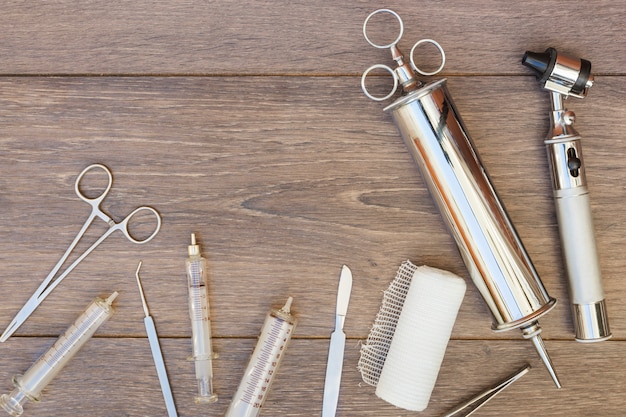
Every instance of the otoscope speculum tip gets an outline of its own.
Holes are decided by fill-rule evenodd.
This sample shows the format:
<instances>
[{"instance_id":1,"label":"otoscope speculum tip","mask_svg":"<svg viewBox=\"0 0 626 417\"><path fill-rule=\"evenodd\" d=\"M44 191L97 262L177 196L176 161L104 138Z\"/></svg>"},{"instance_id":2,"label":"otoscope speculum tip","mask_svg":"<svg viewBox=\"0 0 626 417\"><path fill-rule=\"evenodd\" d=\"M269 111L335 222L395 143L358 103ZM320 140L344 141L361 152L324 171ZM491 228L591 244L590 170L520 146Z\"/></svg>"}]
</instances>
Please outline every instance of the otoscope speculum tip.
<instances>
[{"instance_id":1,"label":"otoscope speculum tip","mask_svg":"<svg viewBox=\"0 0 626 417\"><path fill-rule=\"evenodd\" d=\"M522 62L523 65L532 69L536 72L537 78L541 79L545 76L547 78L552 70L556 61L557 55L555 48L549 48L544 52L538 52L526 51L523 57Z\"/></svg>"}]
</instances>

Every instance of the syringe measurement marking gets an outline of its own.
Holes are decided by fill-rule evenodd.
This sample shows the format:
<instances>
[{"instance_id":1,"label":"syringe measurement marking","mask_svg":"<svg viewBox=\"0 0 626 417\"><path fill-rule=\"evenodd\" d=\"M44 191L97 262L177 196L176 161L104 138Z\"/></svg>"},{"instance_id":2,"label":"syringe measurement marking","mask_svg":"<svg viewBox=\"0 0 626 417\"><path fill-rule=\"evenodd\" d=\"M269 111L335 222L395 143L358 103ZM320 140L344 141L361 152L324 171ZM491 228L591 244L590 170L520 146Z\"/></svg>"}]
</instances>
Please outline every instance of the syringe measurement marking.
<instances>
[{"instance_id":1,"label":"syringe measurement marking","mask_svg":"<svg viewBox=\"0 0 626 417\"><path fill-rule=\"evenodd\" d=\"M276 317L264 343L260 354L251 374L251 379L247 382L247 386L242 396L242 401L252 405L254 401L254 406L259 408L271 378L263 379L265 367L267 370L268 377L272 375L277 365L277 360L281 353L277 355L276 360L269 360L273 353L272 350L277 347L279 353L282 349L282 345L285 341L285 338L278 346L273 345L282 338L280 335L284 324L288 324L285 321ZM259 392L255 398L255 392L258 388Z\"/></svg>"},{"instance_id":2,"label":"syringe measurement marking","mask_svg":"<svg viewBox=\"0 0 626 417\"><path fill-rule=\"evenodd\" d=\"M191 271L191 286L196 287L204 286L204 284L202 278L202 267L201 262L192 262L190 267Z\"/></svg>"},{"instance_id":3,"label":"syringe measurement marking","mask_svg":"<svg viewBox=\"0 0 626 417\"><path fill-rule=\"evenodd\" d=\"M96 322L100 316L104 311L100 308L96 307L96 312L88 311L86 312L87 318L77 326L72 326L75 330L72 331L68 338L64 338L64 340L57 341L60 342L58 347L52 346L56 349L44 358L45 362L51 367L65 356L65 354L71 350L71 346L78 342L80 336L86 332L88 328Z\"/></svg>"},{"instance_id":4,"label":"syringe measurement marking","mask_svg":"<svg viewBox=\"0 0 626 417\"><path fill-rule=\"evenodd\" d=\"M207 297L205 293L204 288L190 288L192 304L193 305L192 310L194 314L193 319L200 321L207 320L209 315L204 301Z\"/></svg>"},{"instance_id":5,"label":"syringe measurement marking","mask_svg":"<svg viewBox=\"0 0 626 417\"><path fill-rule=\"evenodd\" d=\"M206 299L205 285L202 279L202 262L192 262L190 265L190 272L191 278L190 289L194 315L193 319L201 321L208 320L209 316L207 309L205 307L204 299Z\"/></svg>"}]
</instances>

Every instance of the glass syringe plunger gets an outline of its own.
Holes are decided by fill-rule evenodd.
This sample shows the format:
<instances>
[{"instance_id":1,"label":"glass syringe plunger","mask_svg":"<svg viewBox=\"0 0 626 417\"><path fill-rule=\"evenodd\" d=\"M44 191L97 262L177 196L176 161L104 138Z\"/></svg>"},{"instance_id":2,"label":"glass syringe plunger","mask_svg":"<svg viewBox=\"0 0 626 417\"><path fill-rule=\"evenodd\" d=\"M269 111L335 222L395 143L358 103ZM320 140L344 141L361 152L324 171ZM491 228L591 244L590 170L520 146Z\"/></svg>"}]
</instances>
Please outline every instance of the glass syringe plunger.
<instances>
[{"instance_id":1,"label":"glass syringe plunger","mask_svg":"<svg viewBox=\"0 0 626 417\"><path fill-rule=\"evenodd\" d=\"M212 350L208 294L207 264L206 259L201 256L199 246L196 242L195 234L191 234L191 243L188 247L188 257L186 261L186 270L188 281L189 309L192 331L193 356L189 359L195 361L195 371L198 384L198 394L195 398L195 403L212 403L218 400L218 396L213 391L212 359L218 356Z\"/></svg>"},{"instance_id":2,"label":"glass syringe plunger","mask_svg":"<svg viewBox=\"0 0 626 417\"><path fill-rule=\"evenodd\" d=\"M36 402L40 401L42 391L91 337L95 332L113 313L112 303L119 294L115 292L106 299L96 298L56 342L53 346L34 363L24 375L14 375L13 382L15 389L9 394L5 394L0 397L0 408L4 410L10 415L16 417L23 413L23 404L28 400Z\"/></svg>"}]
</instances>

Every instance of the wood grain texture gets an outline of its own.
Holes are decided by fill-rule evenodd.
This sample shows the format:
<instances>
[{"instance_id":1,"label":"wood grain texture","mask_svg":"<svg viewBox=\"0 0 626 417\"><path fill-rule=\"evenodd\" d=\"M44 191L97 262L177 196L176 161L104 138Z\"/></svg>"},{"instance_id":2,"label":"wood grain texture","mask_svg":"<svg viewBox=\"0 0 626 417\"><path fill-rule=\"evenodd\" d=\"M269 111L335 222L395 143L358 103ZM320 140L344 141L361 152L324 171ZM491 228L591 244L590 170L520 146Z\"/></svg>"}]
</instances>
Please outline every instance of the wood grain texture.
<instances>
[{"instance_id":1,"label":"wood grain texture","mask_svg":"<svg viewBox=\"0 0 626 417\"><path fill-rule=\"evenodd\" d=\"M607 392L618 393L625 388L622 376L626 370L619 347L623 342L608 342L594 347L562 341L547 343L564 385L564 389L556 390L529 345L523 341L451 341L428 409L421 413L410 412L395 408L375 396L375 388L363 383L355 365L358 360L359 344L354 340L347 341L338 415L355 416L439 416L459 403L504 378L528 361L533 367L529 373L480 410L480 416L527 416L534 410L543 415L597 415L600 406L602 415L619 416L623 405L622 395L607 395ZM162 398L147 339L143 338L97 338L90 341L48 387L40 403L27 405L28 416L123 416L128 417L165 415ZM192 364L186 360L191 347L189 341L180 339L166 339L161 341L179 416L223 416L254 346L254 339L216 339L215 344L221 355L214 363L216 391L220 397L217 403L206 406L194 405L195 383ZM327 350L327 340L297 339L291 341L261 415L300 417L320 415L323 383L325 372L325 356L319 353ZM14 373L24 371L54 340L47 338L32 339L28 345L15 338L0 346L3 360L0 377L8 382ZM581 380L594 382L582 384Z\"/></svg>"},{"instance_id":2,"label":"wood grain texture","mask_svg":"<svg viewBox=\"0 0 626 417\"><path fill-rule=\"evenodd\" d=\"M367 15L382 5L372 1L336 2L289 1L221 2L196 0L116 2L93 0L80 2L63 0L33 4L16 1L6 2L0 21L3 30L0 54L3 64L0 72L4 74L358 74L376 62L390 63L389 53L371 48L362 37L362 24ZM565 0L512 2L459 0L440 2L401 0L388 5L401 15L405 24L405 34L401 46L408 52L416 40L433 37L443 45L448 56L446 74L514 74L527 73L519 63L526 49L545 49L548 44L590 59L598 73L624 74L626 41L621 34L626 11L621 2L569 2Z\"/></svg>"},{"instance_id":3,"label":"wood grain texture","mask_svg":"<svg viewBox=\"0 0 626 417\"><path fill-rule=\"evenodd\" d=\"M365 337L381 299L381 293L404 259L467 274L413 163L381 107L364 99L352 78L272 78L261 84L260 79L136 78L107 78L5 79L0 98L20 100L14 111L5 110L1 185L3 202L1 255L8 279L0 283L3 292L21 291L2 305L3 316L16 312L62 253L88 214L88 206L76 197L72 186L78 173L90 163L101 162L112 168L115 184L103 207L119 220L138 205L152 205L163 214L163 229L154 241L144 246L133 246L120 235L111 237L65 281L24 328L25 333L50 334L49 314L61 307L65 318L53 326L56 334L95 295L121 289L119 326L111 326L113 333L135 335L141 331L139 300L132 277L138 260L143 258L147 295L166 336L182 336L187 313L183 265L190 233L195 231L211 264L211 287L216 336L255 336L266 310L292 294L303 317L302 335L325 338L332 323L335 282L342 262L352 267L357 281L351 315L360 318L347 324L353 336ZM546 111L529 78L457 77L450 80L451 91L480 90L481 95L459 95L458 103L497 188L549 291L563 303L544 321L550 337L569 338L571 325L543 144ZM623 234L621 183L625 168L616 157L606 166L607 156L624 154L620 130L614 131L606 109L624 109L619 95L609 91L623 89L622 78L605 78L606 84L576 108L583 133L588 130L586 157L600 252L611 309L621 314L619 275L623 265L620 241ZM472 287L459 322L460 335L491 338L488 313ZM493 86L503 84L523 93L512 99L512 106L526 109L523 117L510 117L504 126L498 106L504 95ZM24 260L36 252L38 261L29 263L29 272L39 278L23 283ZM615 321L616 337L623 337L623 326ZM104 224L96 224L92 241ZM322 299L328 308L315 308ZM252 93L240 98L235 91ZM252 292L249 286L262 284Z\"/></svg>"},{"instance_id":4,"label":"wood grain texture","mask_svg":"<svg viewBox=\"0 0 626 417\"><path fill-rule=\"evenodd\" d=\"M76 175L90 163L103 163L113 171L114 185L102 208L118 221L139 205L153 205L163 217L163 229L152 242L138 247L116 232L72 272L10 340L0 346L0 393L10 391L12 374L23 372L49 347L94 297L120 291L114 315L45 391L41 404L27 404L25 416L161 416L165 411L145 332L134 272L140 258L142 282L159 333L180 416L223 416L243 372L266 313L293 295L298 326L262 416L319 416L329 336L333 326L337 280L342 263L351 267L355 279L345 331L348 337L338 417L438 415L529 362L535 369L477 413L486 416L621 416L626 405L623 352L626 348L626 289L620 282L626 263L621 250L625 227L626 123L625 41L621 29L626 11L623 2L461 2L393 2L405 22L404 49L425 36L438 40L446 48L448 85L483 161L549 293L560 302L541 322L545 341L565 388L557 392L531 346L517 331L493 334L488 310L471 284L468 288L429 408L423 414L399 410L378 399L356 370L359 349L376 316L385 289L404 259L445 269L469 278L460 256L390 118L360 92L360 73L372 63L389 63L388 53L369 47L360 33L363 20L378 3L256 2L250 4L189 1L121 3L59 0L35 5L8 1L0 15L0 222L0 327L4 328L58 260L90 211L73 191ZM566 102L577 114L577 130L581 133L613 340L588 346L575 343L543 141L548 125L549 97L519 63L524 49L544 50L549 45L591 60L597 80L587 99ZM215 385L221 401L205 408L192 403L196 388L191 362L184 262L191 232L196 233L209 265L212 330L219 359L215 361ZM106 228L99 220L85 238L90 243Z\"/></svg>"}]
</instances>

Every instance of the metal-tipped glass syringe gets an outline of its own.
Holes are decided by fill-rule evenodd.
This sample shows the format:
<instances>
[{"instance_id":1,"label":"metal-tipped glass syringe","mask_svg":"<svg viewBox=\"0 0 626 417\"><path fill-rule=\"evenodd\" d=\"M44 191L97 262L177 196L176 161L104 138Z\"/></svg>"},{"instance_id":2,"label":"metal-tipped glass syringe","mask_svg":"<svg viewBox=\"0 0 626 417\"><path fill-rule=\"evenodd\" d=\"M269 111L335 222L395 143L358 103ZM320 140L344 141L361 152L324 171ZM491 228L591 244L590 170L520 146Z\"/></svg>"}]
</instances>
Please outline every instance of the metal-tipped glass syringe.
<instances>
[{"instance_id":1,"label":"metal-tipped glass syringe","mask_svg":"<svg viewBox=\"0 0 626 417\"><path fill-rule=\"evenodd\" d=\"M433 75L441 69L445 61L443 50L437 42L429 39L418 41L412 48L408 61L398 47L404 27L400 15L389 9L379 9L370 14L364 22L363 33L369 44L380 49L390 49L395 69L379 63L364 71L361 84L365 94L374 100L381 101L392 97L396 89L401 86L403 95L383 109L391 115L398 129L458 247L470 276L494 317L493 331L507 331L519 328L526 339L532 341L556 386L561 386L541 339L537 320L553 308L556 302L547 292L491 181L448 89L445 79L423 83L416 74ZM381 14L390 14L399 21L400 33L392 43L388 44L373 41L367 30L368 21ZM375 68L385 68L392 76L394 84L391 93L383 97L375 97L366 90L366 77ZM441 53L441 64L436 72L424 72L415 65L414 54L422 43L434 45Z\"/></svg>"},{"instance_id":2,"label":"metal-tipped glass syringe","mask_svg":"<svg viewBox=\"0 0 626 417\"><path fill-rule=\"evenodd\" d=\"M10 415L14 417L20 416L23 412L23 404L28 400L36 402L40 401L42 391L55 377L96 331L113 313L112 303L119 294L115 292L106 299L96 298L56 342L52 347L37 360L24 375L17 375L13 377L14 390L9 394L1 395L0 400L0 407Z\"/></svg>"},{"instance_id":3,"label":"metal-tipped glass syringe","mask_svg":"<svg viewBox=\"0 0 626 417\"><path fill-rule=\"evenodd\" d=\"M207 266L206 259L201 256L199 246L196 242L195 234L191 234L191 243L188 247L188 257L186 261L186 270L188 281L189 309L192 332L193 355L189 358L195 362L195 371L198 384L198 394L195 398L195 403L212 403L218 400L218 396L213 392L213 383L212 360L217 356L212 352L211 333L211 325L209 312Z\"/></svg>"}]
</instances>

